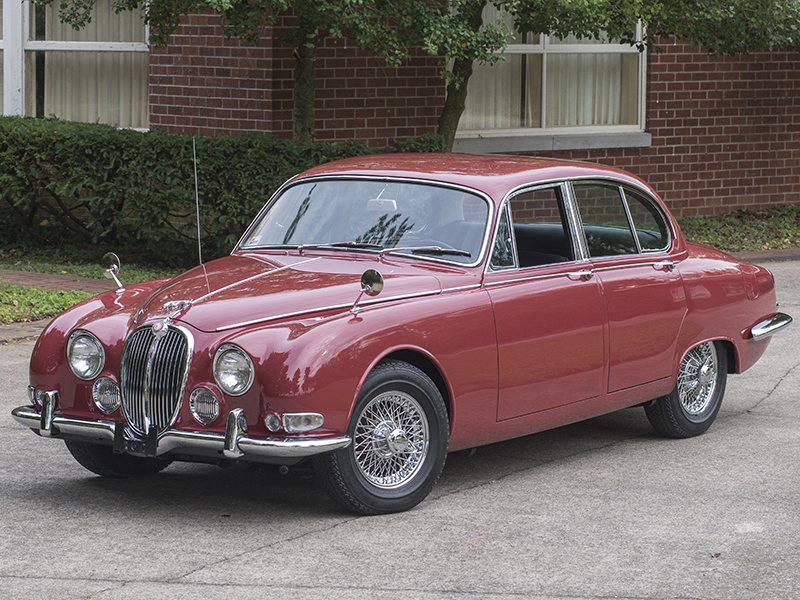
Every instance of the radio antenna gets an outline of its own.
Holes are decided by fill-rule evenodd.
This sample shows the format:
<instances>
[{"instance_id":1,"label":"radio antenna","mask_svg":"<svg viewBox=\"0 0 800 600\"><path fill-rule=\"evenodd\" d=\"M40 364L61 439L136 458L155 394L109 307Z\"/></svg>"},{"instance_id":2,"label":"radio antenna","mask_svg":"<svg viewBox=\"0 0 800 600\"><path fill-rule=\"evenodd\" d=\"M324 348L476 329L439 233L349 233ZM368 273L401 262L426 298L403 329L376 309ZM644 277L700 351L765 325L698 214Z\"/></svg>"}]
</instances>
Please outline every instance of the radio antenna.
<instances>
[{"instance_id":1,"label":"radio antenna","mask_svg":"<svg viewBox=\"0 0 800 600\"><path fill-rule=\"evenodd\" d=\"M195 136L193 136L193 150L194 172L196 202L197 224L198 246L198 250L199 264L202 265L201 235L200 220L199 190L198 184L197 165L196 149Z\"/></svg>"}]
</instances>

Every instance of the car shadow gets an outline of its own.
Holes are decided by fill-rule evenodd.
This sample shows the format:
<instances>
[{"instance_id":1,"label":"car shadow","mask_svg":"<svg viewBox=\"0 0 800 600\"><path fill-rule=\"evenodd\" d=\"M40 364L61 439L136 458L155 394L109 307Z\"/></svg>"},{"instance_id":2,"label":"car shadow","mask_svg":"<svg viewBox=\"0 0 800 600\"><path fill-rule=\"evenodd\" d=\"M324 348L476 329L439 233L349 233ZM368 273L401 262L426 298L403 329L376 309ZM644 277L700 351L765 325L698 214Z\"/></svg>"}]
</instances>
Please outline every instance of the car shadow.
<instances>
[{"instance_id":1,"label":"car shadow","mask_svg":"<svg viewBox=\"0 0 800 600\"><path fill-rule=\"evenodd\" d=\"M309 465L291 468L285 475L269 465L252 469L222 468L212 465L188 463L174 463L157 475L131 479L107 479L93 475L76 464L74 470L60 470L58 479L32 479L26 487L33 502L56 502L59 509L74 512L91 511L99 520L163 515L189 526L196 522L216 523L258 521L268 518L285 518L295 516L340 517L347 514L326 494ZM459 452L450 454L443 473L432 497L442 496L459 490L475 488L509 474L531 469L585 452L591 452L625 440L654 436L641 409L628 409L572 425L479 448L475 453Z\"/></svg>"}]
</instances>

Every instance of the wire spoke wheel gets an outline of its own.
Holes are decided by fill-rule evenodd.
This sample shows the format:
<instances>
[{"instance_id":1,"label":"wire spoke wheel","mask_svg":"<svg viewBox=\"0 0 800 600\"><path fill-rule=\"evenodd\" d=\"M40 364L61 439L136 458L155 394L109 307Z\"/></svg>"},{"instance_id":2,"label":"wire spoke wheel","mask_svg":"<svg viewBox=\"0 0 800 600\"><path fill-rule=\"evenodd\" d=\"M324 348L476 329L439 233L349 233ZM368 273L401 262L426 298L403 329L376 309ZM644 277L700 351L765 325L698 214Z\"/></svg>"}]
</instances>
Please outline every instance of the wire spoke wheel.
<instances>
[{"instance_id":1,"label":"wire spoke wheel","mask_svg":"<svg viewBox=\"0 0 800 600\"><path fill-rule=\"evenodd\" d=\"M381 394L369 402L360 415L356 423L353 445L353 450L357 466L367 481L380 488L389 489L401 486L414 477L427 456L429 435L427 418L421 406L410 396L404 393L395 391Z\"/></svg>"},{"instance_id":2,"label":"wire spoke wheel","mask_svg":"<svg viewBox=\"0 0 800 600\"><path fill-rule=\"evenodd\" d=\"M657 432L668 437L685 438L701 434L709 428L714 421L720 409L726 386L728 357L722 342L709 341L698 345L690 349L683 358L678 371L677 382L672 392L645 405L645 411L651 424Z\"/></svg>"},{"instance_id":3,"label":"wire spoke wheel","mask_svg":"<svg viewBox=\"0 0 800 600\"><path fill-rule=\"evenodd\" d=\"M382 514L408 510L423 500L435 486L445 464L449 441L449 417L441 391L427 374L413 365L397 360L387 360L380 363L368 374L356 400L347 432L353 442L349 447L314 457L312 461L316 474L333 498L347 509L360 514Z\"/></svg>"},{"instance_id":4,"label":"wire spoke wheel","mask_svg":"<svg viewBox=\"0 0 800 600\"><path fill-rule=\"evenodd\" d=\"M714 397L717 381L718 362L716 349L713 343L706 343L692 349L686 356L682 362L678 378L678 394L681 405L688 414L693 416L702 414Z\"/></svg>"}]
</instances>

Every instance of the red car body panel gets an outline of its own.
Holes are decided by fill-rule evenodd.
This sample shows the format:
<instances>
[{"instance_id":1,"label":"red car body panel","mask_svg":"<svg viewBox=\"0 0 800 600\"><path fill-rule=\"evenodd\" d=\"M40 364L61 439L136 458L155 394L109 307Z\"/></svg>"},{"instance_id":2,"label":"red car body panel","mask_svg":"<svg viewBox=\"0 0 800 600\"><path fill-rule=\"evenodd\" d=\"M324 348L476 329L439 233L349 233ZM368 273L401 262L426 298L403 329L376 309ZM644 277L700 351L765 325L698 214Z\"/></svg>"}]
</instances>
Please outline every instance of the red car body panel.
<instances>
[{"instance_id":1,"label":"red car body panel","mask_svg":"<svg viewBox=\"0 0 800 600\"><path fill-rule=\"evenodd\" d=\"M458 155L396 155L345 160L314 168L286 184L317 178L397 178L470 188L492 201L490 233L493 238L501 205L513 190L539 182L608 179L646 191L665 213L671 245L665 252L575 261L511 271L489 269L490 251L485 251L478 266L468 267L429 258L324 249L294 250L236 250L233 255L202 265L174 279L130 286L122 293L109 292L84 302L54 319L38 340L31 360L30 383L37 389L57 390L61 401L57 412L74 419L122 421L120 412L104 416L92 400L92 383L74 377L65 360L67 339L76 328L94 333L107 351L103 375L117 382L125 340L135 328L168 316L165 303L190 302L175 311L171 322L191 333L195 345L182 403L172 426L173 430L225 433L225 415L234 408L243 408L249 436L276 436L264 426L266 413L313 412L325 415L324 426L307 434L311 438L345 434L359 390L372 368L387 357L397 357L422 367L442 389L450 414L450 451L482 445L567 424L651 400L672 391L684 353L705 340L725 340L736 372L747 370L765 351L769 339L755 340L748 334L754 325L776 314L774 284L769 272L708 248L686 244L676 224L651 188L630 174L602 166L525 158ZM215 351L224 343L235 343L253 358L256 383L241 397L228 396L216 385L211 367ZM186 398L196 386L205 386L221 398L220 419L203 427L192 416ZM360 274L374 268L383 274L386 289L378 296L360 298L358 311L351 310L361 293Z\"/></svg>"}]
</instances>

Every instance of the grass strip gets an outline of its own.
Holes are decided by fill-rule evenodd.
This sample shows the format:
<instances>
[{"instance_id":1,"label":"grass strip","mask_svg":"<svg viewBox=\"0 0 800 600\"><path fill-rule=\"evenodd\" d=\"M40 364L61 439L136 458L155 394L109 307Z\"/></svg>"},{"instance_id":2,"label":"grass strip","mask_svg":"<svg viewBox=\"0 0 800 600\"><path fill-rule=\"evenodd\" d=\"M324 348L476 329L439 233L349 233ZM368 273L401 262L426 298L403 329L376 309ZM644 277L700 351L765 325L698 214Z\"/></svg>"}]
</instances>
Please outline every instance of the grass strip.
<instances>
[{"instance_id":1,"label":"grass strip","mask_svg":"<svg viewBox=\"0 0 800 600\"><path fill-rule=\"evenodd\" d=\"M52 317L83 300L92 296L90 292L76 291L45 291L7 283L0 281L0 323L7 324L14 322L29 322Z\"/></svg>"}]
</instances>

